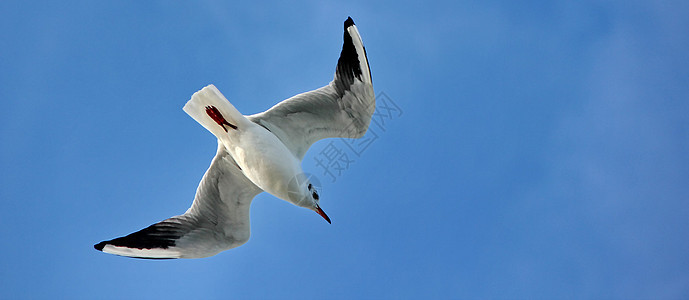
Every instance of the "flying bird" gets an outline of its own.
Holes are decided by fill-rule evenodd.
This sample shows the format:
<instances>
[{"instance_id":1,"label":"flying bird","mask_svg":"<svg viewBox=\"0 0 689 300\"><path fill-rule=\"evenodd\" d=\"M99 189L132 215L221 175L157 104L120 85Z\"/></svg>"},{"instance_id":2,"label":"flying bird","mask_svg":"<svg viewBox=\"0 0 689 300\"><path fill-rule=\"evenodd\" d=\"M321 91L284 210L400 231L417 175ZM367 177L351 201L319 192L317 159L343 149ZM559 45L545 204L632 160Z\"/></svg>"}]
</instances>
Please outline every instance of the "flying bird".
<instances>
[{"instance_id":1,"label":"flying bird","mask_svg":"<svg viewBox=\"0 0 689 300\"><path fill-rule=\"evenodd\" d=\"M104 252L122 256L157 259L170 258L199 258L211 256L246 243L250 236L249 210L252 199L258 194L264 191L291 203L314 211L330 223L330 219L320 206L319 194L301 169L301 161L312 143L325 138L360 138L366 133L375 109L375 98L368 61L362 40L352 19L348 18L344 23L343 45L333 80L324 87L297 95L281 102L264 112L247 116L242 115L223 95L214 85L209 85L194 94L183 108L186 113L217 137L218 143L217 152L197 189L192 205L184 214L172 217L125 236L98 243L93 248Z\"/></svg>"}]
</instances>

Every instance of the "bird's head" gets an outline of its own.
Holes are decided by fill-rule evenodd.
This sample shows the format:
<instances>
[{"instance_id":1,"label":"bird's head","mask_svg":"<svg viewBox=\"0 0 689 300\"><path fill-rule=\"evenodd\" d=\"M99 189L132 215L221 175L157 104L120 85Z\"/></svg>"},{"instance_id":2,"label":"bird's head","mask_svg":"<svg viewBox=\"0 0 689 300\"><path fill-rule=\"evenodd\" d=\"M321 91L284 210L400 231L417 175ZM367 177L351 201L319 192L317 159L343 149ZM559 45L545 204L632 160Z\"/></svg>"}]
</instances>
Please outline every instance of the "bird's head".
<instances>
[{"instance_id":1,"label":"bird's head","mask_svg":"<svg viewBox=\"0 0 689 300\"><path fill-rule=\"evenodd\" d=\"M298 206L310 209L317 213L329 223L332 223L327 215L320 207L320 198L316 187L305 174L299 174L296 178L296 180L291 180L290 185L292 185L289 190L290 202Z\"/></svg>"},{"instance_id":2,"label":"bird's head","mask_svg":"<svg viewBox=\"0 0 689 300\"><path fill-rule=\"evenodd\" d=\"M319 195L315 187L310 183L309 183L307 187L308 191L309 191L312 205L308 207L309 209L313 210L321 216L329 223L331 223L330 219L329 218L325 212L320 208L319 201Z\"/></svg>"}]
</instances>

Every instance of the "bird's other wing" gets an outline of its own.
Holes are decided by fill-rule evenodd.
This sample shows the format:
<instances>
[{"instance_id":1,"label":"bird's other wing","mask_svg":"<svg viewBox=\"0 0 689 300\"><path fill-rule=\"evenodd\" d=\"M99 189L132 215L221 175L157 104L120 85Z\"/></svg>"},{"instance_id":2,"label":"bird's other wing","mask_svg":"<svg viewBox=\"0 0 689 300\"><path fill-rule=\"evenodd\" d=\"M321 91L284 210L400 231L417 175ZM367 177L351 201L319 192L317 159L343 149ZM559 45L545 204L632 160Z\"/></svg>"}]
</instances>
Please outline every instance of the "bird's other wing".
<instances>
[{"instance_id":1,"label":"bird's other wing","mask_svg":"<svg viewBox=\"0 0 689 300\"><path fill-rule=\"evenodd\" d=\"M200 183L192 206L184 214L167 219L128 235L99 243L93 246L98 250L108 253L129 257L158 259L169 258L198 258L212 256L222 251L239 246L248 241L250 234L250 220L249 213L251 201L261 190L245 177L225 148L219 143L218 151Z\"/></svg>"},{"instance_id":2,"label":"bird's other wing","mask_svg":"<svg viewBox=\"0 0 689 300\"><path fill-rule=\"evenodd\" d=\"M334 80L327 85L319 89L297 95L281 102L264 112L250 116L247 118L271 131L286 145L297 158L302 159L310 146L320 139L332 137L357 138L362 137L368 129L375 106L375 100L370 71L365 49L357 28L350 17L344 23L343 47L337 64Z\"/></svg>"}]
</instances>

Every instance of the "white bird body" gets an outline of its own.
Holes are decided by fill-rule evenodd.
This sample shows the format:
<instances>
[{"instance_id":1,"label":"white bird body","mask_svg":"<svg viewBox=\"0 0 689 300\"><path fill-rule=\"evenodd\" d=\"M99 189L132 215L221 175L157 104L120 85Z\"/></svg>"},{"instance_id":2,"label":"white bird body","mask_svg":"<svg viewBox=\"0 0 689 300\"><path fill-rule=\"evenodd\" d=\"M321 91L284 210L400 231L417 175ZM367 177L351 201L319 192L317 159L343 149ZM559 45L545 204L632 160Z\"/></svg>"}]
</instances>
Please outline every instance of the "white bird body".
<instances>
[{"instance_id":1,"label":"white bird body","mask_svg":"<svg viewBox=\"0 0 689 300\"><path fill-rule=\"evenodd\" d=\"M239 137L239 144L229 149L232 156L249 179L256 185L265 191L283 200L290 202L302 199L290 199L295 197L289 193L303 190L289 186L290 181L295 182L294 178L303 172L300 163L296 158L277 137L261 126L255 124L247 132L234 134ZM301 196L306 197L307 193L301 193Z\"/></svg>"},{"instance_id":2,"label":"white bird body","mask_svg":"<svg viewBox=\"0 0 689 300\"><path fill-rule=\"evenodd\" d=\"M298 175L303 174L300 162L284 144L275 135L265 128L249 120L238 112L214 85L209 85L194 94L189 102L184 106L183 110L215 135L232 157L247 178L254 184L263 190L283 200L294 203L308 196L301 187L293 186L289 187L289 183L304 182L295 180ZM206 107L216 107L223 116L232 116L228 119L229 123L235 122L237 128L225 131L206 112Z\"/></svg>"},{"instance_id":3,"label":"white bird body","mask_svg":"<svg viewBox=\"0 0 689 300\"><path fill-rule=\"evenodd\" d=\"M330 219L320 207L318 193L303 173L300 163L308 149L317 140L330 137L359 138L367 131L375 106L375 99L367 57L358 30L350 17L344 23L343 45L333 81L319 89L297 95L281 102L264 112L249 116L242 115L222 94L214 85L207 86L194 94L183 108L191 117L212 133L218 140L217 152L199 185L192 205L184 214L172 217L125 236L94 244L95 249L108 253L138 258L194 258L207 257L246 243L250 235L250 207L252 199L261 192L265 191L292 204L315 211L330 223Z\"/></svg>"}]
</instances>

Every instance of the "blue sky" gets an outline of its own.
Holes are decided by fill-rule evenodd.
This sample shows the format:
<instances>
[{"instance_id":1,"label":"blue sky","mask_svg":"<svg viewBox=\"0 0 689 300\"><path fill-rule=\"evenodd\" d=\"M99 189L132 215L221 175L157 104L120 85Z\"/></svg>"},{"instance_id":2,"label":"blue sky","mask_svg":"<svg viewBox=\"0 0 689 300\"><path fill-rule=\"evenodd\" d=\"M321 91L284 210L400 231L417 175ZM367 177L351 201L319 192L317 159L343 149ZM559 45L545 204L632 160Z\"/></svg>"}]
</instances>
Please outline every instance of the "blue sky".
<instances>
[{"instance_id":1,"label":"blue sky","mask_svg":"<svg viewBox=\"0 0 689 300\"><path fill-rule=\"evenodd\" d=\"M222 1L178 2L0 1L0 198L3 208L0 212L0 298L62 298L323 299L386 298L689 299L689 58L689 3L682 1L495 1L398 2L390 1L229 3ZM188 209L197 185L216 150L214 137L180 110L192 93L212 82L245 114L257 113L292 95L322 86L331 80L342 42L342 23L349 15L356 21L367 48L376 93L384 93L400 110L375 129L378 137L360 154L348 152L353 161L332 180L315 161L332 144L343 152L351 151L342 140L321 140L307 154L302 167L322 181L321 204L334 222L330 226L317 215L263 193L252 204L252 238L247 244L207 259L154 261L129 259L100 253L92 248L93 243L126 234Z\"/></svg>"}]
</instances>

